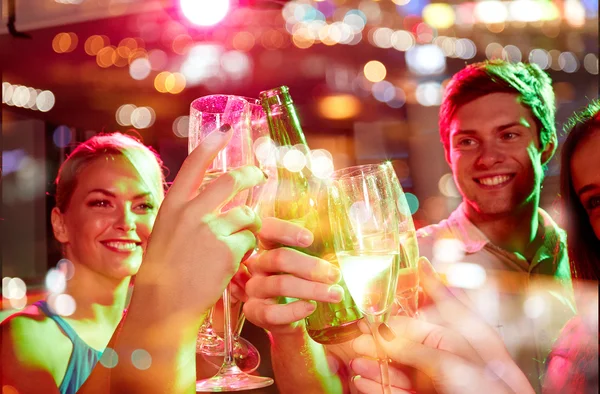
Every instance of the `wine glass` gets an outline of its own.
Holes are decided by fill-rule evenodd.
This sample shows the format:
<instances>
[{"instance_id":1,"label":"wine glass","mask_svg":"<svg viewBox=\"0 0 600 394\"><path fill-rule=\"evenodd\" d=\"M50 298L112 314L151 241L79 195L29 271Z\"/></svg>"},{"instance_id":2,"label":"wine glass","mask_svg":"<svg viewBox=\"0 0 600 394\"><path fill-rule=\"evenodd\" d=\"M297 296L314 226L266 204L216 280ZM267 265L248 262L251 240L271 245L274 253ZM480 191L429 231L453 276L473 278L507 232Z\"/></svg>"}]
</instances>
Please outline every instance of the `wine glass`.
<instances>
[{"instance_id":1,"label":"wine glass","mask_svg":"<svg viewBox=\"0 0 600 394\"><path fill-rule=\"evenodd\" d=\"M334 247L344 280L351 295L360 310L365 316L372 334L378 324L385 322L394 303L400 262L400 239L398 231L398 211L396 198L388 171L384 165L361 166L344 169L333 173L329 194L329 215L334 238ZM387 356L381 346L375 340L380 364L381 382L385 393L391 393L387 360Z\"/></svg>"},{"instance_id":2,"label":"wine glass","mask_svg":"<svg viewBox=\"0 0 600 394\"><path fill-rule=\"evenodd\" d=\"M360 170L367 171L371 170L375 171L379 168L385 171L390 180L390 183L398 211L397 215L400 243L400 259L395 301L398 310L393 310L392 314L404 314L410 317L416 317L418 314L418 261L419 255L418 244L413 219L404 192L398 179L391 161L386 161L380 164L369 164L352 167L339 171L338 176L344 173L345 177Z\"/></svg>"},{"instance_id":3,"label":"wine glass","mask_svg":"<svg viewBox=\"0 0 600 394\"><path fill-rule=\"evenodd\" d=\"M228 95L212 95L199 98L192 102L190 112L189 152L193 150L203 138L212 132L227 124L233 129L233 135L227 146L220 151L206 173L202 187L229 171L242 166L256 164L252 150L252 140L250 126L250 113L249 104L244 98ZM246 374L236 365L231 319L230 290L228 285L225 289L223 295L224 323L224 341L225 353L222 365L216 375L196 382L196 391L205 392L238 391L263 387L273 384L273 379L266 377L255 376ZM237 206L245 204L251 206L257 199L256 190L247 190L238 194L221 209L226 211Z\"/></svg>"},{"instance_id":4,"label":"wine glass","mask_svg":"<svg viewBox=\"0 0 600 394\"><path fill-rule=\"evenodd\" d=\"M266 171L266 163L269 153L267 150L270 143L269 130L266 115L259 100L255 98L245 97L240 97L248 102L249 106L250 127L253 144L252 149L260 166ZM236 363L241 370L247 373L250 373L256 370L260 364L261 358L258 349L249 341L241 337L241 333L245 321L245 317L242 310L244 304L240 302L239 309L239 313L234 335L234 356ZM212 318L214 314L214 308L211 309L210 320L207 318L205 326L199 333L196 346L197 352L208 362L218 368L221 366L222 359L225 355L223 339L212 328ZM269 174L269 180L267 184L272 185L275 180ZM263 185L263 190L267 189L267 185Z\"/></svg>"},{"instance_id":5,"label":"wine glass","mask_svg":"<svg viewBox=\"0 0 600 394\"><path fill-rule=\"evenodd\" d=\"M381 164L385 169L391 181L392 189L397 206L398 214L399 233L401 249L400 254L400 263L395 301L399 309L399 313L403 313L410 317L418 317L418 288L419 284L418 267L419 251L415 228L411 212L404 193L393 166L389 160Z\"/></svg>"}]
</instances>

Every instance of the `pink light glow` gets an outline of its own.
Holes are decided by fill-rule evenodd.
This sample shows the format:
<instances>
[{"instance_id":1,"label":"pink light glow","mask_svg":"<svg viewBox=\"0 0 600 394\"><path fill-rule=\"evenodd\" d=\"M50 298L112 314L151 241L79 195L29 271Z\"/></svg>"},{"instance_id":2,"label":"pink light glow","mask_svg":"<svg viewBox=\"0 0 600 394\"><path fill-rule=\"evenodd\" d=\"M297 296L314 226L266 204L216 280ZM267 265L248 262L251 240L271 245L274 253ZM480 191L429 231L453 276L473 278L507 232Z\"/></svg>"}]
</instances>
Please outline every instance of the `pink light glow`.
<instances>
[{"instance_id":1,"label":"pink light glow","mask_svg":"<svg viewBox=\"0 0 600 394\"><path fill-rule=\"evenodd\" d=\"M181 0L180 3L181 9L185 17L194 24L202 26L211 26L220 22L226 15L229 9L229 0Z\"/></svg>"}]
</instances>

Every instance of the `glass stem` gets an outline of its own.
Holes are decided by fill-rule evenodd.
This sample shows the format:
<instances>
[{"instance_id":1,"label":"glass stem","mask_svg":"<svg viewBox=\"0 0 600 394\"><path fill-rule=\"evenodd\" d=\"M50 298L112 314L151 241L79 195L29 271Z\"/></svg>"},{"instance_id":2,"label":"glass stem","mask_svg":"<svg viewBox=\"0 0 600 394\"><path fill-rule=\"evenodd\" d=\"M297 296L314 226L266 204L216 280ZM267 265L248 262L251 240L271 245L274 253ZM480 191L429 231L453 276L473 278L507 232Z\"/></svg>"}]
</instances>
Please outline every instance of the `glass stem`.
<instances>
[{"instance_id":1,"label":"glass stem","mask_svg":"<svg viewBox=\"0 0 600 394\"><path fill-rule=\"evenodd\" d=\"M383 319L373 316L367 315L366 318L370 332L373 337L375 343L377 355L378 360L380 369L380 376L383 392L385 394L392 394L391 389L389 375L388 357L385 351L379 342L375 333L375 331L378 327L383 321L378 321Z\"/></svg>"},{"instance_id":2,"label":"glass stem","mask_svg":"<svg viewBox=\"0 0 600 394\"><path fill-rule=\"evenodd\" d=\"M230 289L229 284L225 289L223 294L224 316L224 339L225 353L224 366L235 366L235 363L233 349L233 337L231 321Z\"/></svg>"}]
</instances>

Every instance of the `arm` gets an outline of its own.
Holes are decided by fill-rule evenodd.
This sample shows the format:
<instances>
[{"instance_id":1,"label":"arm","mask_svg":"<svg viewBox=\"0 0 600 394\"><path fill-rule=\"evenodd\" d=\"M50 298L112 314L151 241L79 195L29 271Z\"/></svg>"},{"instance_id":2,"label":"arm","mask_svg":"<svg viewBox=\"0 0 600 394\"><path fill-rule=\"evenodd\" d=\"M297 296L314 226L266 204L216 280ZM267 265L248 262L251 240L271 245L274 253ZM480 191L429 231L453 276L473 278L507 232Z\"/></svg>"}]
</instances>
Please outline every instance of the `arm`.
<instances>
[{"instance_id":1,"label":"arm","mask_svg":"<svg viewBox=\"0 0 600 394\"><path fill-rule=\"evenodd\" d=\"M19 393L23 394L43 392L50 394L54 393L58 394L58 386L63 376L54 376L65 372L68 358L72 348L68 339L64 338L66 342L60 341L55 341L50 349L46 335L39 335L44 333L43 327L40 327L43 323L24 316L13 316L4 321L1 327L2 331L0 335L2 372L1 374L2 386L12 386Z\"/></svg>"},{"instance_id":2,"label":"arm","mask_svg":"<svg viewBox=\"0 0 600 394\"><path fill-rule=\"evenodd\" d=\"M332 356L327 354L325 347L313 341L309 336L305 328L301 327L296 332L280 335L271 335L271 357L277 385L281 393L293 393L297 392L314 393L342 393L342 384L337 373L336 365L332 365L327 361L332 360Z\"/></svg>"},{"instance_id":3,"label":"arm","mask_svg":"<svg viewBox=\"0 0 600 394\"><path fill-rule=\"evenodd\" d=\"M112 351L107 351L79 393L187 393L195 393L195 343L197 331L208 308L216 302L238 268L243 256L257 244L254 234L260 227L260 220L248 207L240 206L220 214L220 208L239 192L264 182L264 174L255 167L246 167L234 170L218 178L208 185L198 194L205 170L219 151L231 139L231 132L216 132L212 133L188 156L161 207L140 269L136 277L135 287L128 312L108 344ZM135 366L131 358L134 350L146 360L147 369ZM107 364L117 364L112 368L105 368ZM111 359L115 354L119 359Z\"/></svg>"},{"instance_id":4,"label":"arm","mask_svg":"<svg viewBox=\"0 0 600 394\"><path fill-rule=\"evenodd\" d=\"M262 251L245 262L252 276L246 284L247 301L244 305L244 312L251 323L268 330L271 340L271 350L275 381L281 393L334 393L342 391L342 383L335 371L329 367L325 348L309 338L303 320L315 310L315 304L306 300L329 302L340 302L342 295L340 286L333 286L340 278L340 271L327 261L310 256L280 245L297 246L306 246L312 244L312 234L301 226L274 218L265 218L259 236ZM278 297L287 297L300 299L288 304L277 304Z\"/></svg>"}]
</instances>

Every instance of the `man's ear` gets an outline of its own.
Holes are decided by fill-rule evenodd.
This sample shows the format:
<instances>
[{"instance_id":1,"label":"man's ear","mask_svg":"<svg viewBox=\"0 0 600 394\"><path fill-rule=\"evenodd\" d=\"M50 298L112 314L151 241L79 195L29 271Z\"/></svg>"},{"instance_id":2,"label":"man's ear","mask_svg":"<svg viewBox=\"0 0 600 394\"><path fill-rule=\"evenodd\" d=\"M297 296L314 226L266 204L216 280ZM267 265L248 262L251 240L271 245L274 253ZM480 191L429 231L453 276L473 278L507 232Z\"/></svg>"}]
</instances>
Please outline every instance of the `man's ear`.
<instances>
[{"instance_id":1,"label":"man's ear","mask_svg":"<svg viewBox=\"0 0 600 394\"><path fill-rule=\"evenodd\" d=\"M541 161L542 165L546 165L553 156L557 147L557 141L556 136L553 136L547 144L541 153Z\"/></svg>"},{"instance_id":2,"label":"man's ear","mask_svg":"<svg viewBox=\"0 0 600 394\"><path fill-rule=\"evenodd\" d=\"M53 207L51 214L51 222L55 238L62 244L68 242L68 233L67 228L65 224L65 220L64 216L57 207Z\"/></svg>"}]
</instances>

